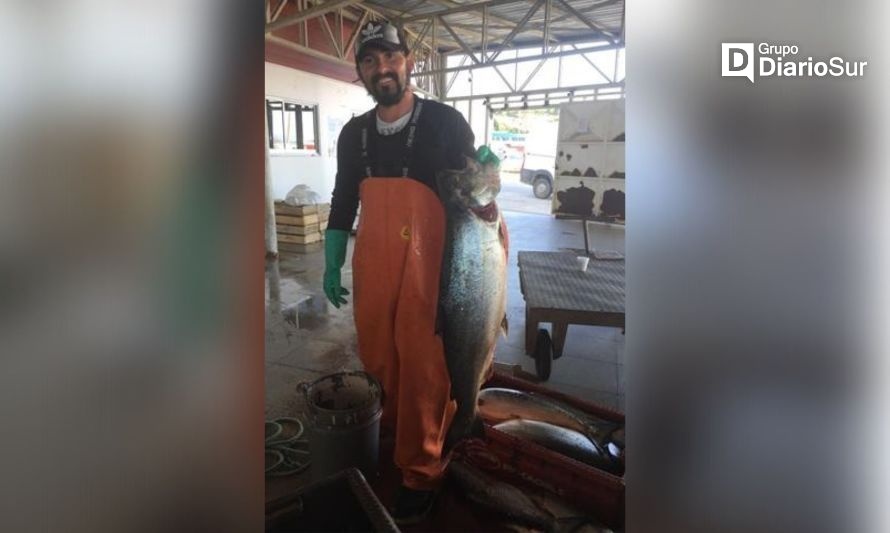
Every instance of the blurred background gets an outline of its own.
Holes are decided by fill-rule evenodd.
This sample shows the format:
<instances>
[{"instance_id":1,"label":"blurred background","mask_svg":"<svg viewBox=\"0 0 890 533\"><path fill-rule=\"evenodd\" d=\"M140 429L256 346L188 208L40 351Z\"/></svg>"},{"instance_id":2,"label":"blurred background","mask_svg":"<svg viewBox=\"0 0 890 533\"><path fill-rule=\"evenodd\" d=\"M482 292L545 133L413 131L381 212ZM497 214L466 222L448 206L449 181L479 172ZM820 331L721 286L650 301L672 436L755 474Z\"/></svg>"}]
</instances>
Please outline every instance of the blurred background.
<instances>
[{"instance_id":1,"label":"blurred background","mask_svg":"<svg viewBox=\"0 0 890 533\"><path fill-rule=\"evenodd\" d=\"M0 7L0 102L0 400L4 439L0 461L0 531L250 531L262 529L263 317L263 3L202 1L134 3L75 0L67 2L4 2ZM887 460L888 307L887 122L887 7L883 2L759 1L739 3L635 0L627 3L627 166L633 175L628 208L634 215L626 230L628 419L627 526L628 531L761 531L886 530ZM794 43L807 55L868 60L866 75L858 79L720 78L721 42Z\"/></svg>"},{"instance_id":2,"label":"blurred background","mask_svg":"<svg viewBox=\"0 0 890 533\"><path fill-rule=\"evenodd\" d=\"M5 43L0 52L0 269L3 273L0 303L0 398L4 439L0 461L0 531L248 531L262 528L262 202L262 6L241 2L132 2L76 1L47 3L5 2L0 5L0 27ZM246 134L257 140L253 145L242 141Z\"/></svg>"},{"instance_id":3,"label":"blurred background","mask_svg":"<svg viewBox=\"0 0 890 533\"><path fill-rule=\"evenodd\" d=\"M888 492L871 485L880 464L868 451L880 430L870 410L876 365L883 366L887 351L874 344L888 315L875 305L886 291L886 260L886 209L878 192L886 187L886 160L878 161L886 141L886 99L885 40L878 22L887 10L879 2L708 2L692 0L666 3L629 1L627 67L628 173L643 177L628 185L629 210L635 223L627 227L627 379L631 385L627 401L628 430L636 463L628 467L628 530L693 531L855 531L875 526L868 502ZM868 61L866 75L858 78L721 78L721 43L797 44L801 60L839 57Z\"/></svg>"}]
</instances>

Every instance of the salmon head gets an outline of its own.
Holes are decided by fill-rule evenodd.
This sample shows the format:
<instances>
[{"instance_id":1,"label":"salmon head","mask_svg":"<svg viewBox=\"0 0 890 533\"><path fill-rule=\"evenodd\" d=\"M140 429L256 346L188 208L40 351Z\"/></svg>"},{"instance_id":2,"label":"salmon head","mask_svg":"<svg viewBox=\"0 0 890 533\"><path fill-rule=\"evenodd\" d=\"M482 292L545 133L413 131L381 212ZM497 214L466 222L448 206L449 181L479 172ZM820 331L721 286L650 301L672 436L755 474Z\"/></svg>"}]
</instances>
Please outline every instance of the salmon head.
<instances>
[{"instance_id":1,"label":"salmon head","mask_svg":"<svg viewBox=\"0 0 890 533\"><path fill-rule=\"evenodd\" d=\"M482 218L488 220L493 212L493 217L497 217L497 209L494 201L500 190L500 180L498 167L489 165L483 165L471 158L465 157L466 165L464 169L456 170L445 170L438 173L437 180L440 196L446 207L471 210Z\"/></svg>"}]
</instances>

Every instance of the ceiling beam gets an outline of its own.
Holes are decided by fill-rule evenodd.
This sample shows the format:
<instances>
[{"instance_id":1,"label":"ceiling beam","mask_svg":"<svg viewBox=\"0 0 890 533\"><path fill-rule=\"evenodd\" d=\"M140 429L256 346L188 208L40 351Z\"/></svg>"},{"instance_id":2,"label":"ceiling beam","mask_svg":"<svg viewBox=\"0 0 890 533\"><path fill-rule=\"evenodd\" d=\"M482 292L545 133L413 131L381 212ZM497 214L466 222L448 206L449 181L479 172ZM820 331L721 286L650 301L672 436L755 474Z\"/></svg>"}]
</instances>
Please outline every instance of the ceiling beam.
<instances>
[{"instance_id":1,"label":"ceiling beam","mask_svg":"<svg viewBox=\"0 0 890 533\"><path fill-rule=\"evenodd\" d=\"M480 9L486 5L490 7L513 3L523 3L528 0L489 0L485 1L468 4L460 4L450 8L433 12L402 18L400 22L407 23L434 16L441 16L456 13L461 13ZM441 4L442 2L436 1Z\"/></svg>"},{"instance_id":2,"label":"ceiling beam","mask_svg":"<svg viewBox=\"0 0 890 533\"><path fill-rule=\"evenodd\" d=\"M501 71L499 67L497 66L493 66L493 67L495 71L504 82L508 88L512 91L515 91L515 87L510 83Z\"/></svg>"},{"instance_id":3,"label":"ceiling beam","mask_svg":"<svg viewBox=\"0 0 890 533\"><path fill-rule=\"evenodd\" d=\"M614 82L617 81L614 77L611 78L607 75L594 63L588 58L586 54L582 54L581 57L601 75L602 75L604 79ZM618 51L616 49L616 64L617 62ZM572 47L577 50L577 46L573 44Z\"/></svg>"},{"instance_id":4,"label":"ceiling beam","mask_svg":"<svg viewBox=\"0 0 890 533\"><path fill-rule=\"evenodd\" d=\"M466 44L454 31L445 20L441 17L436 17L439 21L452 36L467 56L469 56L472 61L477 64L481 63L479 60Z\"/></svg>"},{"instance_id":5,"label":"ceiling beam","mask_svg":"<svg viewBox=\"0 0 890 533\"><path fill-rule=\"evenodd\" d=\"M422 42L426 37L432 25L432 20L429 20L415 41L413 46L410 51L416 55L416 52Z\"/></svg>"},{"instance_id":6,"label":"ceiling beam","mask_svg":"<svg viewBox=\"0 0 890 533\"><path fill-rule=\"evenodd\" d=\"M373 1L365 1L361 8L372 6L380 11L382 17L387 19L397 25L401 25L407 33L419 34L423 30L418 30L416 26L412 29L404 20L401 16L408 11L397 12L388 6L385 6ZM471 38L478 38L479 34L478 25L474 25L470 28L459 28L451 24L452 30L464 39ZM455 40L449 38L445 35L439 35L439 43L448 45L454 49L460 48L460 44ZM415 24L425 20L427 24L436 17L432 15L421 17L414 21ZM423 43L426 48L431 46L427 43Z\"/></svg>"},{"instance_id":7,"label":"ceiling beam","mask_svg":"<svg viewBox=\"0 0 890 533\"><path fill-rule=\"evenodd\" d=\"M461 4L454 0L425 0L447 7L445 9L425 14L421 14L405 17L404 15L417 7L418 3L413 3L408 7L400 11L395 10L377 3L373 0L367 0L362 7L370 5L379 10L388 18L396 22L403 24L408 32L411 25L426 19L430 19L435 15L466 12L476 10L480 11L487 7L529 1L527 0L490 0L466 4ZM555 32L577 29L573 28L558 27L559 24L568 20L576 20L590 27L587 23L592 21L585 19L592 13L600 9L621 2L624 6L624 0L605 0L581 10L573 8L575 13L568 13L558 5L551 7L556 11L550 23L551 31L550 43L562 43L564 39L557 39L552 36ZM475 36L479 36L478 25L461 23L450 23L451 28L457 32L474 51L481 48L466 40L469 36L466 31L472 32ZM499 16L490 12L489 30L505 31L516 27L516 21ZM523 30L528 33L535 33L543 36L545 24L539 22L535 23L527 22ZM596 34L614 42L615 31L598 29ZM439 36L442 43L454 44L454 50L459 48L458 43ZM493 31L490 31L485 34L490 43ZM491 21L497 21L506 25L492 25ZM576 14L581 15L585 20L579 19ZM556 12L560 12L560 16L556 16ZM415 33L420 33L416 28Z\"/></svg>"},{"instance_id":8,"label":"ceiling beam","mask_svg":"<svg viewBox=\"0 0 890 533\"><path fill-rule=\"evenodd\" d=\"M531 72L527 77L524 83L519 87L518 92L522 92L525 88L532 80L537 73L538 73L545 63L551 56L549 55L559 44L551 48L543 54L545 58L540 60L540 61Z\"/></svg>"},{"instance_id":9,"label":"ceiling beam","mask_svg":"<svg viewBox=\"0 0 890 533\"><path fill-rule=\"evenodd\" d=\"M447 94L456 80L460 72L455 72L448 83L444 94ZM463 66L465 64L468 57L465 54L462 58L459 66Z\"/></svg>"},{"instance_id":10,"label":"ceiling beam","mask_svg":"<svg viewBox=\"0 0 890 533\"><path fill-rule=\"evenodd\" d=\"M489 29L495 29L509 31L516 26L516 21L488 12L488 17L492 20L499 21L506 26L496 26L489 24ZM461 4L453 0L429 0L437 4L452 7L465 7L467 4ZM489 2L482 2L473 5L482 6L478 8L483 10L483 18L486 16L485 13L491 5ZM458 28L468 27L475 31L476 25L471 26L463 24L452 24L453 27ZM534 24L534 26L527 26L534 31L543 35L543 29ZM551 39L551 41L556 42L556 39ZM620 1L618 0L610 0L613 1Z\"/></svg>"},{"instance_id":11,"label":"ceiling beam","mask_svg":"<svg viewBox=\"0 0 890 533\"><path fill-rule=\"evenodd\" d=\"M524 27L525 25L537 11L545 0L536 0L527 13L500 45L495 53L491 58L493 62L503 50Z\"/></svg>"},{"instance_id":12,"label":"ceiling beam","mask_svg":"<svg viewBox=\"0 0 890 533\"><path fill-rule=\"evenodd\" d=\"M565 0L556 0L562 5L564 9L568 11L586 25L595 31L599 32L611 42L616 43L617 41L614 35L608 32L602 27L594 23L586 17L586 15L578 11Z\"/></svg>"},{"instance_id":13,"label":"ceiling beam","mask_svg":"<svg viewBox=\"0 0 890 533\"><path fill-rule=\"evenodd\" d=\"M582 10L577 11L583 14L588 15L597 10L620 2L624 5L625 0L604 0L604 1L593 5L586 8ZM564 14L554 19L554 22L561 22L575 17L571 14Z\"/></svg>"},{"instance_id":14,"label":"ceiling beam","mask_svg":"<svg viewBox=\"0 0 890 533\"><path fill-rule=\"evenodd\" d=\"M285 6L289 0L280 0L278 7L274 11L270 18L269 22L275 22L279 17ZM270 0L270 5L272 1Z\"/></svg>"},{"instance_id":15,"label":"ceiling beam","mask_svg":"<svg viewBox=\"0 0 890 533\"><path fill-rule=\"evenodd\" d=\"M490 0L468 4L461 4L451 0L430 0L440 5L453 6L443 10L400 18L401 23L409 23L433 16L440 16L455 13L459 13L481 9L485 6L491 7L501 5L529 1L527 0ZM596 10L619 2L623 4L624 0L604 0L604 1L589 7L583 11L576 9L563 1L561 6L554 6L562 15L553 19L552 22L556 23L575 18L589 26L591 22L586 16ZM511 27L516 24L513 20L491 14L491 18L506 23ZM543 35L543 26L536 24L528 28ZM596 26L592 29L605 32L603 28ZM402 11L402 14L410 11Z\"/></svg>"},{"instance_id":16,"label":"ceiling beam","mask_svg":"<svg viewBox=\"0 0 890 533\"><path fill-rule=\"evenodd\" d=\"M543 34L542 53L546 54L548 49L549 45L551 26L551 22L552 0L545 0L545 16Z\"/></svg>"},{"instance_id":17,"label":"ceiling beam","mask_svg":"<svg viewBox=\"0 0 890 533\"><path fill-rule=\"evenodd\" d=\"M334 35L333 31L330 26L327 19L327 15L323 15L319 17L322 22L322 26L325 31L330 39L333 46L339 58L344 59L344 51L341 49L342 43L338 41Z\"/></svg>"},{"instance_id":18,"label":"ceiling beam","mask_svg":"<svg viewBox=\"0 0 890 533\"><path fill-rule=\"evenodd\" d=\"M559 87L526 91L519 93L515 92L501 93L487 93L446 98L442 98L442 102L451 102L473 100L484 99L518 97L533 95L556 93L573 93L577 91L596 90L609 88L624 89L624 83L606 83L604 84L595 84L579 86ZM554 98L559 95L553 95Z\"/></svg>"},{"instance_id":19,"label":"ceiling beam","mask_svg":"<svg viewBox=\"0 0 890 533\"><path fill-rule=\"evenodd\" d=\"M484 61L488 61L488 56L487 49L489 29L489 7L484 5L482 12L482 30L481 53Z\"/></svg>"},{"instance_id":20,"label":"ceiling beam","mask_svg":"<svg viewBox=\"0 0 890 533\"><path fill-rule=\"evenodd\" d=\"M320 51L293 42L273 35L271 36L266 36L265 40L316 58L322 59L337 65L346 66L354 70L355 66L354 63Z\"/></svg>"},{"instance_id":21,"label":"ceiling beam","mask_svg":"<svg viewBox=\"0 0 890 533\"><path fill-rule=\"evenodd\" d=\"M321 4L318 4L308 9L300 11L289 16L266 25L265 29L265 33L269 33L273 31L299 23L304 21L336 10L345 7L361 3L363 0L329 0Z\"/></svg>"},{"instance_id":22,"label":"ceiling beam","mask_svg":"<svg viewBox=\"0 0 890 533\"><path fill-rule=\"evenodd\" d=\"M434 70L413 74L416 76L437 75L436 74L448 73L463 70L473 70L473 69L515 64L530 61L537 61L546 58L551 58L603 51L608 50L613 50L622 46L614 44L608 44L572 50L566 50L545 55L541 55L522 57L498 61L490 61L458 68L454 67Z\"/></svg>"},{"instance_id":23,"label":"ceiling beam","mask_svg":"<svg viewBox=\"0 0 890 533\"><path fill-rule=\"evenodd\" d=\"M405 8L403 11L399 12L396 18L401 19L403 18L405 14L411 12L411 11L427 2L427 0L417 0L417 1Z\"/></svg>"},{"instance_id":24,"label":"ceiling beam","mask_svg":"<svg viewBox=\"0 0 890 533\"><path fill-rule=\"evenodd\" d=\"M358 35L360 32L369 15L369 11L363 11L357 22L354 26L352 33L347 43L344 48L344 57L353 47Z\"/></svg>"}]
</instances>

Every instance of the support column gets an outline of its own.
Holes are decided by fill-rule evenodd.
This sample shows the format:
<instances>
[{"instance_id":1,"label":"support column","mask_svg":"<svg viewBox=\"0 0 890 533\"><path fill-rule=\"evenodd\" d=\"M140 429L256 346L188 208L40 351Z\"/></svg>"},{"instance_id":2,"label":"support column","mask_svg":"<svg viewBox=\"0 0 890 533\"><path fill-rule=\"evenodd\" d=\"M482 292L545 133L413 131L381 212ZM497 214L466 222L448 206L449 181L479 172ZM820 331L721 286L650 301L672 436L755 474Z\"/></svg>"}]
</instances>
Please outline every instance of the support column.
<instances>
[{"instance_id":1,"label":"support column","mask_svg":"<svg viewBox=\"0 0 890 533\"><path fill-rule=\"evenodd\" d=\"M264 141L265 167L264 178L265 200L265 244L267 257L278 257L277 236L277 232L275 218L270 159L268 114L265 108L265 99L263 112L265 130Z\"/></svg>"}]
</instances>

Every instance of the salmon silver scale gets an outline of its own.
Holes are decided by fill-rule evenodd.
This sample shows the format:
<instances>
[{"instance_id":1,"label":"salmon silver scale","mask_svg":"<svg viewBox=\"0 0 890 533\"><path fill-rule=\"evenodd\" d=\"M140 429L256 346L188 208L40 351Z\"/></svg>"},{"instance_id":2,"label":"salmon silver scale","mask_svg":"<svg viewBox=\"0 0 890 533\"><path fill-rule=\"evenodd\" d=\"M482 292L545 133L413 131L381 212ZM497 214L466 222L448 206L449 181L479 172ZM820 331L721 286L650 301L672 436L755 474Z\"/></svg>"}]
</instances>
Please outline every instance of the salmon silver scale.
<instances>
[{"instance_id":1,"label":"salmon silver scale","mask_svg":"<svg viewBox=\"0 0 890 533\"><path fill-rule=\"evenodd\" d=\"M522 439L530 441L563 455L592 466L617 474L621 473L620 464L604 454L589 438L577 431L540 421L520 419L514 419L495 425L495 429Z\"/></svg>"},{"instance_id":2,"label":"salmon silver scale","mask_svg":"<svg viewBox=\"0 0 890 533\"><path fill-rule=\"evenodd\" d=\"M596 466L612 472L619 472L622 468L615 453L610 453L609 443L620 449L624 449L624 436L623 425L597 418L556 400L542 395L503 388L485 388L478 396L478 407L481 417L493 424L511 420L520 420L542 422L579 432L589 439L598 452L598 456L602 462Z\"/></svg>"},{"instance_id":3,"label":"salmon silver scale","mask_svg":"<svg viewBox=\"0 0 890 533\"><path fill-rule=\"evenodd\" d=\"M474 434L481 436L483 429L476 407L478 393L493 358L497 336L506 323L506 252L500 226L503 222L494 201L501 187L497 169L480 165L468 157L466 169L444 171L437 176L440 196L444 205L446 217L446 235L440 286L438 330L442 337L451 383L451 395L457 404L457 411L445 439L445 450L449 450L459 441Z\"/></svg>"}]
</instances>

